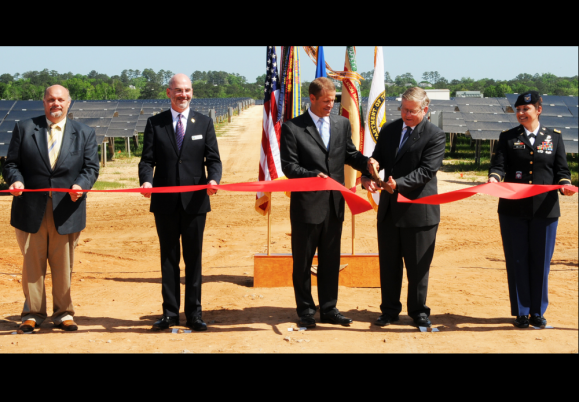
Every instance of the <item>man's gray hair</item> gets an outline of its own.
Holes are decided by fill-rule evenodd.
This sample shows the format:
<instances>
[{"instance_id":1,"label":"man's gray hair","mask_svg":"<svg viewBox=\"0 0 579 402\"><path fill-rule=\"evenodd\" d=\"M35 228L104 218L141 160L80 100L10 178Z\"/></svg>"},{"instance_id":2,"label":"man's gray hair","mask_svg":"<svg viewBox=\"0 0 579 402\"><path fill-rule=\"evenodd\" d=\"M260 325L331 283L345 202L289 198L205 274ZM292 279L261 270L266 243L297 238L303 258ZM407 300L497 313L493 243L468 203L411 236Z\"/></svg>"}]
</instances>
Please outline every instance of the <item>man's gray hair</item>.
<instances>
[{"instance_id":1,"label":"man's gray hair","mask_svg":"<svg viewBox=\"0 0 579 402\"><path fill-rule=\"evenodd\" d=\"M402 100L413 101L417 101L421 103L421 108L423 111L425 107L429 106L430 100L425 90L419 87L411 87L404 92L402 96Z\"/></svg>"}]
</instances>

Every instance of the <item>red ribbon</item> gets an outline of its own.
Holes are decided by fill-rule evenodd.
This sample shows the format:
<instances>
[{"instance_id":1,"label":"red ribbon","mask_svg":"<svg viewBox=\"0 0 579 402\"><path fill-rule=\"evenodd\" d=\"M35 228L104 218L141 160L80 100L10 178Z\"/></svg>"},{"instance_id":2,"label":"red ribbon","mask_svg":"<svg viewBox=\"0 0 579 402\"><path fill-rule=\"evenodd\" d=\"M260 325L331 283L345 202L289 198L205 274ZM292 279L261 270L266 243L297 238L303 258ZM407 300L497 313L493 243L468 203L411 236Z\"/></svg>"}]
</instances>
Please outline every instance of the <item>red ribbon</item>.
<instances>
[{"instance_id":1,"label":"red ribbon","mask_svg":"<svg viewBox=\"0 0 579 402\"><path fill-rule=\"evenodd\" d=\"M480 193L507 199L520 199L535 196L547 192L563 188L570 190L577 193L579 187L570 185L536 185L512 183L486 183L468 188L435 195L428 196L413 200L409 199L398 193L398 202L405 203L425 204L436 205L453 202L470 197L475 194Z\"/></svg>"},{"instance_id":2,"label":"red ribbon","mask_svg":"<svg viewBox=\"0 0 579 402\"><path fill-rule=\"evenodd\" d=\"M372 209L368 201L349 190L331 178L326 179L316 177L312 178L308 178L242 183L236 183L220 185L213 185L209 184L203 185L165 187L121 189L101 190L76 190L57 188L40 189L0 190L0 194L12 191L33 192L44 192L48 191L57 192L109 192L132 193L177 193L198 191L208 189L219 189L229 191L254 192L285 192L324 191L331 190L340 191L344 197L350 209L353 214L359 214Z\"/></svg>"}]
</instances>

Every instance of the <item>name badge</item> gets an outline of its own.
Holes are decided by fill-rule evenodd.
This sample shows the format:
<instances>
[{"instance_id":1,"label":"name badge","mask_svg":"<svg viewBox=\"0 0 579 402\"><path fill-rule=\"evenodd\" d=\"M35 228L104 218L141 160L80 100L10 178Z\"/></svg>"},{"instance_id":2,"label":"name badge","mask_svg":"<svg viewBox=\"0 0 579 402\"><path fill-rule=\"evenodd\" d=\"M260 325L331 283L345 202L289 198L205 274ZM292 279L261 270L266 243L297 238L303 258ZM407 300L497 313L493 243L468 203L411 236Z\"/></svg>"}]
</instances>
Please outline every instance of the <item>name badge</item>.
<instances>
[{"instance_id":1,"label":"name badge","mask_svg":"<svg viewBox=\"0 0 579 402\"><path fill-rule=\"evenodd\" d=\"M192 138L192 140L199 140L203 138L203 136L201 135L193 135Z\"/></svg>"},{"instance_id":2,"label":"name badge","mask_svg":"<svg viewBox=\"0 0 579 402\"><path fill-rule=\"evenodd\" d=\"M518 141L514 143L513 148L514 149L525 149L525 144L519 141Z\"/></svg>"}]
</instances>

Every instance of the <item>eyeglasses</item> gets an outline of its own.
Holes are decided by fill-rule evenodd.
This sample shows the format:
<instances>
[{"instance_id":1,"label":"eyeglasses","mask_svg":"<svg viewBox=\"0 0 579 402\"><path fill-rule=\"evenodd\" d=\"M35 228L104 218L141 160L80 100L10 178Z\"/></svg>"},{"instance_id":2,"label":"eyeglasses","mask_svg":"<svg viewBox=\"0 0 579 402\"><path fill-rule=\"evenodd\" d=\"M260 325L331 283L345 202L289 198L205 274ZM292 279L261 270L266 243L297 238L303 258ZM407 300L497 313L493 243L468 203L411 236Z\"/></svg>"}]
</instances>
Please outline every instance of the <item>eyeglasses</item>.
<instances>
[{"instance_id":1,"label":"eyeglasses","mask_svg":"<svg viewBox=\"0 0 579 402\"><path fill-rule=\"evenodd\" d=\"M401 112L404 114L409 114L413 116L417 116L423 109L411 110L405 108L401 108Z\"/></svg>"},{"instance_id":2,"label":"eyeglasses","mask_svg":"<svg viewBox=\"0 0 579 402\"><path fill-rule=\"evenodd\" d=\"M190 88L184 89L186 90L171 88L169 88L177 94L188 93L186 94L191 93L192 90Z\"/></svg>"}]
</instances>

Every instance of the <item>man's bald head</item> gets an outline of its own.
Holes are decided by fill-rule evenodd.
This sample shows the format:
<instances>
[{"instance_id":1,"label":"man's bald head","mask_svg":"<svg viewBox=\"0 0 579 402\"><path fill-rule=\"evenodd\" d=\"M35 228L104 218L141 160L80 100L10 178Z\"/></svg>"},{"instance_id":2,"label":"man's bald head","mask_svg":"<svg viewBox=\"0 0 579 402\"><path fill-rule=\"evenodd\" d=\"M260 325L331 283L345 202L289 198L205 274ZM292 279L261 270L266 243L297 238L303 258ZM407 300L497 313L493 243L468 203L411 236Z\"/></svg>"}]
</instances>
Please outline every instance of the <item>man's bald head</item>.
<instances>
[{"instance_id":1,"label":"man's bald head","mask_svg":"<svg viewBox=\"0 0 579 402\"><path fill-rule=\"evenodd\" d=\"M189 105L193 95L193 90L191 81L187 75L179 73L174 75L169 82L169 86L166 91L167 95L171 100L172 109L180 113L189 108Z\"/></svg>"},{"instance_id":2,"label":"man's bald head","mask_svg":"<svg viewBox=\"0 0 579 402\"><path fill-rule=\"evenodd\" d=\"M49 92L56 91L58 92L63 91L66 93L66 96L68 100L71 100L71 97L68 89L60 85L57 84L46 88L44 96L44 99L46 99L47 95Z\"/></svg>"},{"instance_id":3,"label":"man's bald head","mask_svg":"<svg viewBox=\"0 0 579 402\"><path fill-rule=\"evenodd\" d=\"M176 83L183 84L187 84L191 87L191 81L187 75L181 73L177 73L179 74L176 74L170 79L169 84L169 88L173 88Z\"/></svg>"},{"instance_id":4,"label":"man's bald head","mask_svg":"<svg viewBox=\"0 0 579 402\"><path fill-rule=\"evenodd\" d=\"M68 89L60 85L53 85L46 89L43 101L46 118L53 123L58 123L67 117L66 115L71 103L71 98Z\"/></svg>"}]
</instances>

